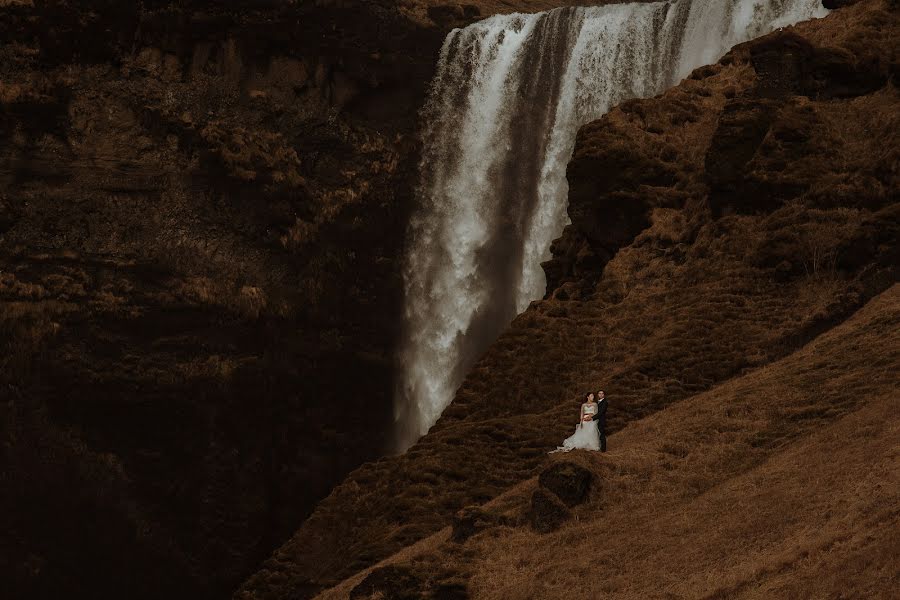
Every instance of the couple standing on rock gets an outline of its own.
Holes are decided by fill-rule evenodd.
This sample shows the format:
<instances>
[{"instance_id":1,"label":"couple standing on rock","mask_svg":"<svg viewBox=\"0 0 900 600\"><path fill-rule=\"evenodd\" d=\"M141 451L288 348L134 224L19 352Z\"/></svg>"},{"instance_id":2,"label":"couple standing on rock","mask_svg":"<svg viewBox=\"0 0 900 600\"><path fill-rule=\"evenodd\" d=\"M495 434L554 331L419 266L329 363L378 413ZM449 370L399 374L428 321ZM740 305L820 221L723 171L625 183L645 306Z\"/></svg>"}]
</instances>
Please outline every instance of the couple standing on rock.
<instances>
[{"instance_id":1,"label":"couple standing on rock","mask_svg":"<svg viewBox=\"0 0 900 600\"><path fill-rule=\"evenodd\" d=\"M606 414L608 402L603 391L598 391L596 395L592 392L586 394L584 402L581 406L579 423L574 434L564 440L563 445L553 452L562 451L567 452L574 449L584 449L606 451Z\"/></svg>"}]
</instances>

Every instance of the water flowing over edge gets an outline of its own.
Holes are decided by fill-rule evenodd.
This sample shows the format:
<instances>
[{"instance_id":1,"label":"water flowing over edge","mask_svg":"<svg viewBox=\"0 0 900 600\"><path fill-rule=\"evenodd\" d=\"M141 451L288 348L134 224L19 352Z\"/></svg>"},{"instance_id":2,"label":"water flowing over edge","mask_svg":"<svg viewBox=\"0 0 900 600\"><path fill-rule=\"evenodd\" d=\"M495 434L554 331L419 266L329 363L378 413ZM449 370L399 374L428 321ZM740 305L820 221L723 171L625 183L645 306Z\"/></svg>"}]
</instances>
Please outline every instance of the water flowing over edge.
<instances>
[{"instance_id":1,"label":"water flowing over edge","mask_svg":"<svg viewBox=\"0 0 900 600\"><path fill-rule=\"evenodd\" d=\"M445 40L422 118L423 147L416 210L410 222L408 251L404 265L405 303L400 359L401 379L395 402L397 448L402 451L427 432L453 398L466 373L515 316L544 295L546 284L541 262L548 260L550 243L568 222L566 170L579 126L602 116L612 107L630 98L653 96L678 83L695 68L715 62L733 46L787 25L828 14L819 0L680 0L665 2L566 8L535 14L498 15L450 33Z\"/></svg>"}]
</instances>

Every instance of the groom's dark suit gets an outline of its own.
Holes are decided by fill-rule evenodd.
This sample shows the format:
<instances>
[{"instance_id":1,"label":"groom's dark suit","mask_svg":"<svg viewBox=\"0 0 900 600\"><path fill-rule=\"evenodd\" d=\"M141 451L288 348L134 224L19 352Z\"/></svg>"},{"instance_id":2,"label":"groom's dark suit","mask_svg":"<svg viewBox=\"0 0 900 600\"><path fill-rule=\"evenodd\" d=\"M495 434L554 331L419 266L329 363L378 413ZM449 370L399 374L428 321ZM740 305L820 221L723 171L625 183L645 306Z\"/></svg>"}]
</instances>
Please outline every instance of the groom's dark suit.
<instances>
[{"instance_id":1,"label":"groom's dark suit","mask_svg":"<svg viewBox=\"0 0 900 600\"><path fill-rule=\"evenodd\" d=\"M593 416L593 420L598 422L598 430L600 442L600 448L602 452L606 452L606 434L605 430L606 426L606 412L608 407L608 403L605 397L602 401L598 402L598 412Z\"/></svg>"}]
</instances>

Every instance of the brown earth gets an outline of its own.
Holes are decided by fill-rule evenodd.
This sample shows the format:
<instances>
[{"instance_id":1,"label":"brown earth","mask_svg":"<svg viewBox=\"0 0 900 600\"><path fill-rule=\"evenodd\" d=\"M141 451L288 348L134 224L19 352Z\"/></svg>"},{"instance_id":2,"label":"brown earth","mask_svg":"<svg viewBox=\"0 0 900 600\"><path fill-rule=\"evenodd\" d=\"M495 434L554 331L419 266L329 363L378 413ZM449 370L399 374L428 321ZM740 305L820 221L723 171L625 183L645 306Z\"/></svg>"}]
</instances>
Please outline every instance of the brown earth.
<instances>
[{"instance_id":1,"label":"brown earth","mask_svg":"<svg viewBox=\"0 0 900 600\"><path fill-rule=\"evenodd\" d=\"M765 458L780 461L786 474L794 457L777 453L789 441L805 439L811 429L842 431L836 424L850 412L872 405L845 421L849 436L865 430L863 423L888 415L896 368L896 291L877 302L885 314L863 328L852 349L874 344L871 356L828 348L833 365L815 357L824 343L800 349L841 324L898 280L900 126L897 85L898 11L889 1L869 0L736 48L717 65L702 68L674 89L655 99L628 102L582 130L569 172L571 225L553 247L554 259L545 265L550 283L547 298L520 315L473 369L438 424L403 456L385 458L357 469L320 504L301 528L235 595L242 600L306 597L405 549L405 558L432 543L410 546L447 526L460 508L487 502L538 473L549 460L546 453L569 434L582 392L602 386L611 398L610 430L655 427L672 441L665 461L635 438L612 435L611 445L644 457L640 467L596 456L581 462L594 472L617 473L635 485L664 480L669 469L685 480L670 493L696 496L719 484L738 485L737 477ZM442 550L422 564L386 575L377 571L352 597L384 592L385 581L414 582L389 597L494 597L505 591L500 573L518 568L502 559L536 551L545 562L562 547L517 550L519 544L544 545L524 533L511 533L480 555L481 541L451 557ZM737 412L749 411L769 372L784 372L783 389L765 400L770 416L741 423L741 443L719 455L692 454L691 442L679 442L679 423L666 416L727 400L722 392L746 380L744 392L729 397ZM745 572L735 545L717 560L734 566L727 577L670 582L689 596L750 594L756 572L768 584L782 584L790 571L763 560ZM608 568L623 554L639 565L612 589L636 596L667 579L649 554L609 553ZM848 524L843 532L863 557L889 550L884 534L869 544ZM548 572L528 568L507 592L524 596ZM569 508L541 499L538 521L551 524ZM854 390L834 390L818 378L846 369ZM802 568L810 581L836 564L817 556ZM660 532L689 529L697 512L660 524ZM856 510L867 510L861 503L836 512L822 541ZM718 425L698 412L695 437L712 436ZM623 545L641 521L627 521L623 511L616 534ZM573 543L603 531L599 522L563 538ZM884 450L891 431L886 424L867 451ZM824 506L831 490L824 484L806 493ZM821 461L810 466L827 478L842 473ZM872 530L897 514L872 512ZM501 516L472 518L470 513L460 523L502 522ZM726 512L728 494L711 501L710 510ZM759 476L766 485L787 480L773 471ZM703 523L692 540L699 546L712 524ZM566 573L553 593L575 583ZM627 506L640 506L647 497L637 494ZM605 586L605 575L583 585ZM864 464L865 456L854 449L853 460ZM888 581L880 575L871 584L877 587ZM508 510L522 515L521 501ZM765 506L750 515L762 520ZM843 344L836 329L831 342Z\"/></svg>"},{"instance_id":2,"label":"brown earth","mask_svg":"<svg viewBox=\"0 0 900 600\"><path fill-rule=\"evenodd\" d=\"M56 598L67 595L191 598L225 597L297 528L313 507L350 470L385 451L391 416L396 330L400 312L400 258L416 165L415 119L447 28L502 10L543 8L564 2L472 3L359 1L169 1L7 0L0 3L0 420L2 433L0 456L0 574L13 598Z\"/></svg>"}]
</instances>

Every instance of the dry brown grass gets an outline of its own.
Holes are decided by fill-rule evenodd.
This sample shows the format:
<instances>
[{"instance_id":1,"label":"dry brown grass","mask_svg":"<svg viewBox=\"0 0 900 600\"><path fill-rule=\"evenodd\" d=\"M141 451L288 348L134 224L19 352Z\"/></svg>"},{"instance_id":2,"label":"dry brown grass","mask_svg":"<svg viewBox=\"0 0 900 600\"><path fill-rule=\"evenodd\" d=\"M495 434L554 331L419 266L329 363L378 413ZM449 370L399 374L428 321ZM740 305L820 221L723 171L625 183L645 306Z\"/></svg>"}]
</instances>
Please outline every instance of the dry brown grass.
<instances>
[{"instance_id":1,"label":"dry brown grass","mask_svg":"<svg viewBox=\"0 0 900 600\"><path fill-rule=\"evenodd\" d=\"M833 597L886 598L896 586L897 528L900 497L900 453L895 445L898 433L896 388L900 381L900 349L895 340L900 327L900 286L892 287L848 321L791 356L634 423L611 437L611 451L605 455L581 451L556 460L573 460L593 471L596 479L590 502L576 509L573 521L555 533L540 535L524 527L500 527L478 535L461 545L447 541L446 531L406 550L383 564L411 564L424 573L452 573L467 584L469 596L476 599L665 598L760 598ZM511 514L520 511L535 483L525 482L498 500ZM364 573L321 595L322 600L345 599Z\"/></svg>"},{"instance_id":2,"label":"dry brown grass","mask_svg":"<svg viewBox=\"0 0 900 600\"><path fill-rule=\"evenodd\" d=\"M824 597L849 592L855 597L884 597L895 584L896 539L888 532L897 525L900 461L895 442L898 431L896 390L900 351L895 341L900 319L900 288L894 287L848 322L791 357L636 423L612 438L617 450L594 461L603 488L580 514L581 522L544 537L526 531L506 532L482 543L470 590L474 598L581 598L600 594L624 598L663 597ZM849 573L844 565L850 560L863 569Z\"/></svg>"}]
</instances>

